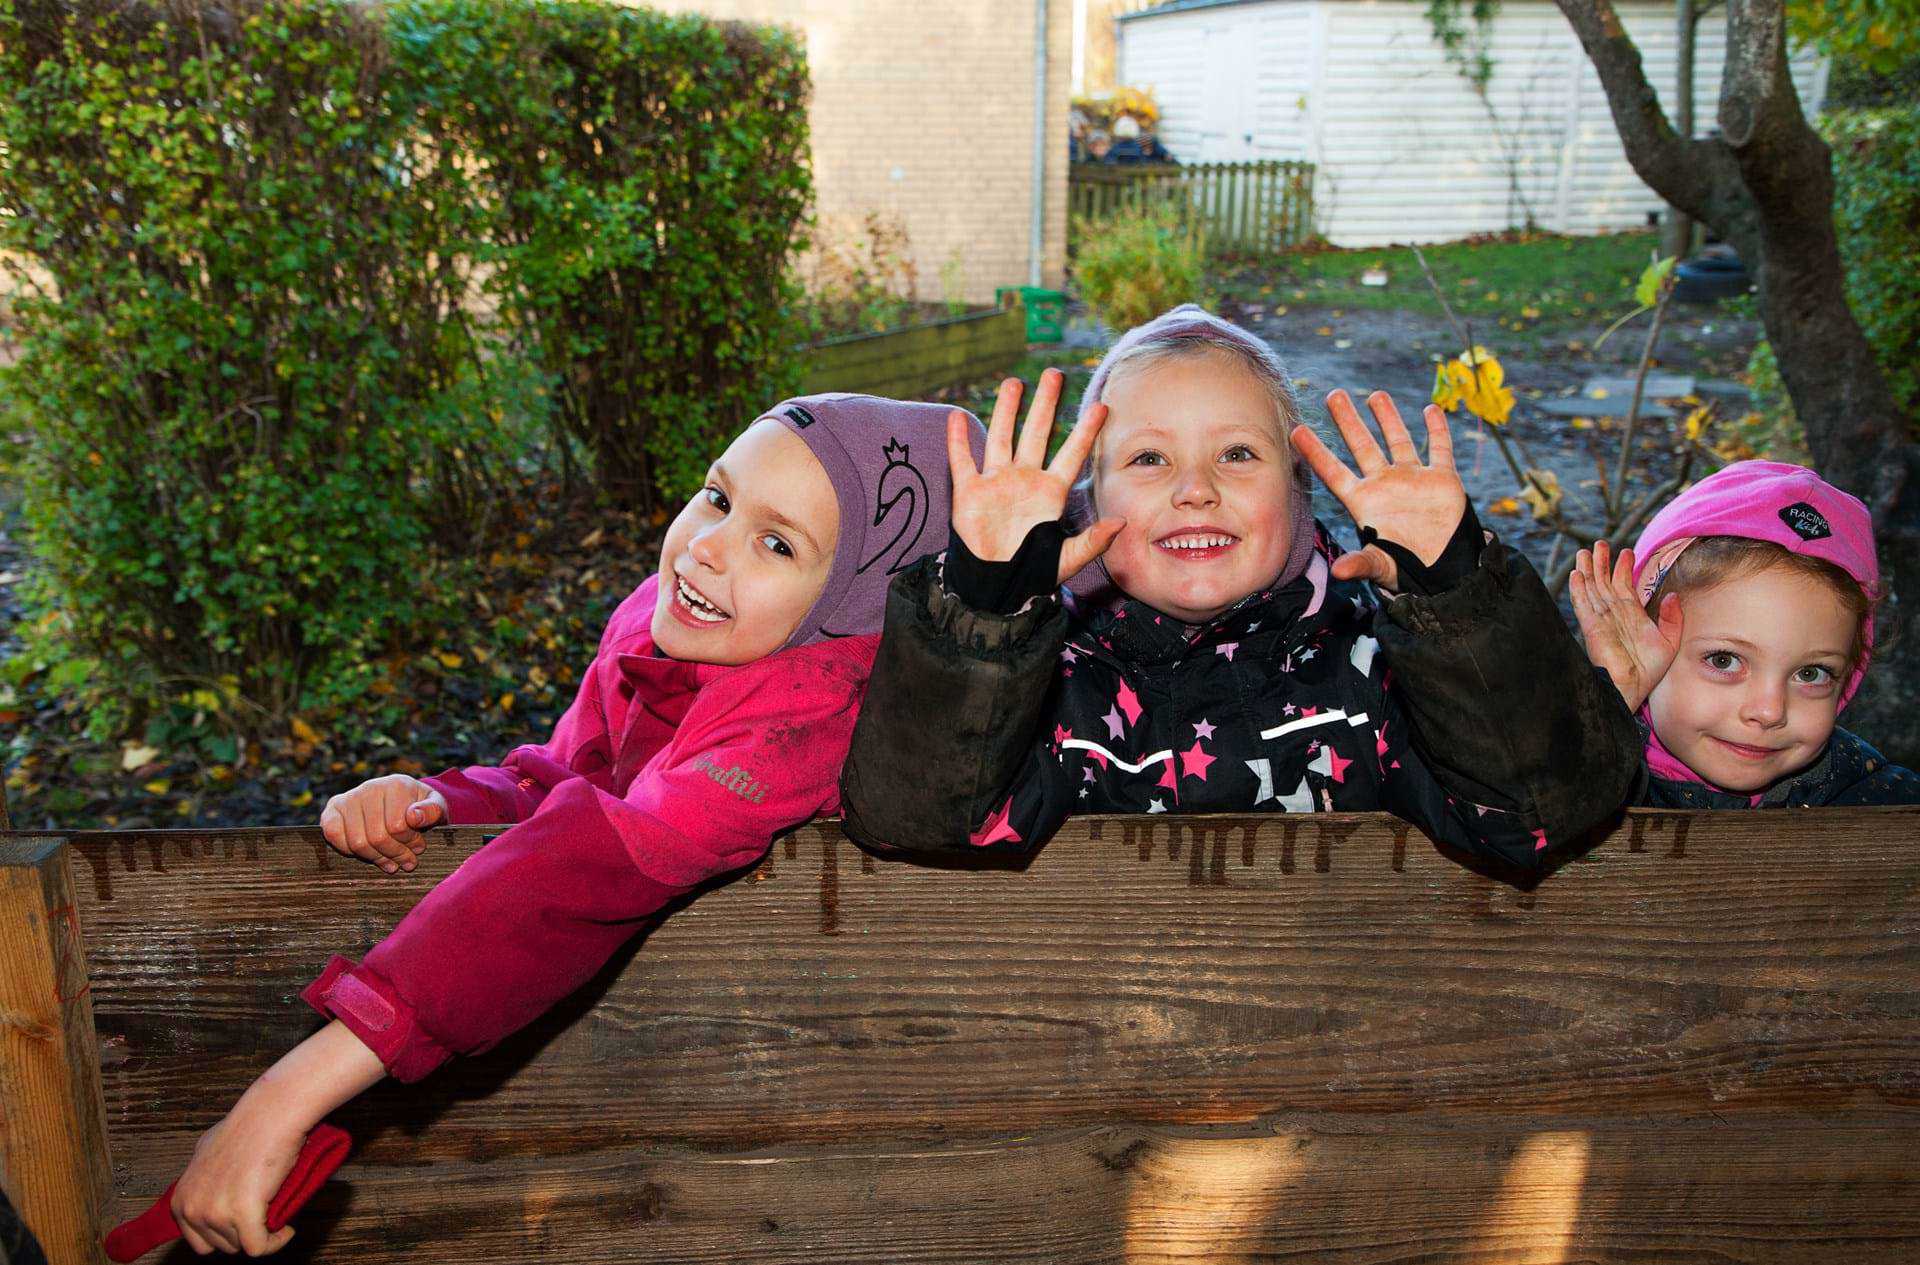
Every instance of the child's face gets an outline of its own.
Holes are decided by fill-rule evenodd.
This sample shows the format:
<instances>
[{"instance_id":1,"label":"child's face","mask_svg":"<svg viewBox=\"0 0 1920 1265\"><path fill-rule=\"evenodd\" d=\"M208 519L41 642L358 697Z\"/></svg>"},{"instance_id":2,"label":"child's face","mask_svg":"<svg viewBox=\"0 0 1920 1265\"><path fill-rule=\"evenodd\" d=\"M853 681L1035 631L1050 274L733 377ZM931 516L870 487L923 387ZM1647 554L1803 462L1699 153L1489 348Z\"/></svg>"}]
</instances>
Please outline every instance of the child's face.
<instances>
[{"instance_id":1,"label":"child's face","mask_svg":"<svg viewBox=\"0 0 1920 1265\"><path fill-rule=\"evenodd\" d=\"M825 470L804 442L778 421L763 418L741 434L712 466L706 483L670 525L662 547L659 594L650 629L659 650L671 658L722 665L746 664L782 647L822 592L832 564L839 525L838 502Z\"/></svg>"},{"instance_id":2,"label":"child's face","mask_svg":"<svg viewBox=\"0 0 1920 1265\"><path fill-rule=\"evenodd\" d=\"M1127 522L1104 557L1113 580L1126 594L1186 623L1203 623L1275 579L1290 551L1292 465L1272 397L1236 359L1221 351L1121 367L1102 394L1110 412L1094 460L1094 499L1102 517L1123 517Z\"/></svg>"},{"instance_id":3,"label":"child's face","mask_svg":"<svg viewBox=\"0 0 1920 1265\"><path fill-rule=\"evenodd\" d=\"M1648 700L1653 729L1669 751L1705 780L1734 791L1755 792L1806 767L1816 759L1832 733L1857 628L1854 614L1828 584L1780 567L1773 567L1682 596L1682 641L1674 662Z\"/></svg>"}]
</instances>

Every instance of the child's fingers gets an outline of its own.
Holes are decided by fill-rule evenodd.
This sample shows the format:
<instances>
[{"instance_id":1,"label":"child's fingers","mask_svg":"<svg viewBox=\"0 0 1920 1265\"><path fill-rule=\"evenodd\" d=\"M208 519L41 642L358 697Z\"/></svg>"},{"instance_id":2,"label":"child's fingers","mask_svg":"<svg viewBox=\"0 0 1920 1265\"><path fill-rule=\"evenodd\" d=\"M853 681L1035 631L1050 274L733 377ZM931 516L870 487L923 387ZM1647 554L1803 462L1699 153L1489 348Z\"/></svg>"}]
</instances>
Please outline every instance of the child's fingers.
<instances>
[{"instance_id":1,"label":"child's fingers","mask_svg":"<svg viewBox=\"0 0 1920 1265\"><path fill-rule=\"evenodd\" d=\"M391 874L397 872L397 865L387 855L379 835L384 833L384 825L375 814L377 807L366 802L373 796L359 796L346 809L348 837L350 845L357 855Z\"/></svg>"},{"instance_id":2,"label":"child's fingers","mask_svg":"<svg viewBox=\"0 0 1920 1265\"><path fill-rule=\"evenodd\" d=\"M1657 626L1664 639L1671 645L1677 646L1681 636L1684 620L1679 594L1669 593L1664 595L1658 608Z\"/></svg>"},{"instance_id":3,"label":"child's fingers","mask_svg":"<svg viewBox=\"0 0 1920 1265\"><path fill-rule=\"evenodd\" d=\"M1043 371L1019 438L1016 457L1018 464L1038 469L1046 465L1046 451L1054 426L1054 420L1065 377L1059 370L1050 368Z\"/></svg>"},{"instance_id":4,"label":"child's fingers","mask_svg":"<svg viewBox=\"0 0 1920 1265\"><path fill-rule=\"evenodd\" d=\"M348 851L343 817L337 805L338 796L329 799L320 817L319 824L328 843L335 849L343 852Z\"/></svg>"},{"instance_id":5,"label":"child's fingers","mask_svg":"<svg viewBox=\"0 0 1920 1265\"><path fill-rule=\"evenodd\" d=\"M1294 448L1307 462L1326 487L1344 503L1352 489L1360 481L1308 426L1303 424L1295 427L1289 437Z\"/></svg>"},{"instance_id":6,"label":"child's fingers","mask_svg":"<svg viewBox=\"0 0 1920 1265\"><path fill-rule=\"evenodd\" d=\"M176 1222L180 1225L182 1238L195 1253L203 1256L212 1254L216 1250L230 1250L222 1247L218 1248L199 1232L197 1227L180 1218L176 1211Z\"/></svg>"},{"instance_id":7,"label":"child's fingers","mask_svg":"<svg viewBox=\"0 0 1920 1265\"><path fill-rule=\"evenodd\" d=\"M1096 403L1078 420L1047 469L1049 473L1070 481L1076 478L1090 456L1093 443L1109 416L1109 411L1105 403Z\"/></svg>"},{"instance_id":8,"label":"child's fingers","mask_svg":"<svg viewBox=\"0 0 1920 1265\"><path fill-rule=\"evenodd\" d=\"M285 1247L288 1242L294 1237L295 1231L292 1226L285 1226L270 1237L267 1249L268 1253L276 1253Z\"/></svg>"},{"instance_id":9,"label":"child's fingers","mask_svg":"<svg viewBox=\"0 0 1920 1265\"><path fill-rule=\"evenodd\" d=\"M430 794L407 807L408 824L416 831L424 831L441 824L444 819L444 813L441 801L435 796ZM417 838L410 842L410 846L416 853L420 848L423 841Z\"/></svg>"},{"instance_id":10,"label":"child's fingers","mask_svg":"<svg viewBox=\"0 0 1920 1265\"><path fill-rule=\"evenodd\" d=\"M955 488L960 489L978 476L978 466L972 450L971 441L972 422L966 413L956 409L949 412L947 424L947 447L951 478Z\"/></svg>"},{"instance_id":11,"label":"child's fingers","mask_svg":"<svg viewBox=\"0 0 1920 1265\"><path fill-rule=\"evenodd\" d=\"M1635 557L1631 547L1621 550L1617 560L1613 577L1614 590L1622 597L1637 600L1637 588L1634 577Z\"/></svg>"},{"instance_id":12,"label":"child's fingers","mask_svg":"<svg viewBox=\"0 0 1920 1265\"><path fill-rule=\"evenodd\" d=\"M1454 452L1449 424L1445 412L1437 406L1430 404L1422 411L1428 438L1428 466L1436 468L1454 469Z\"/></svg>"},{"instance_id":13,"label":"child's fingers","mask_svg":"<svg viewBox=\"0 0 1920 1265\"><path fill-rule=\"evenodd\" d=\"M1388 588L1395 588L1397 579L1397 568L1386 554L1372 545L1360 551L1343 554L1333 562L1331 573L1338 580L1367 580Z\"/></svg>"},{"instance_id":14,"label":"child's fingers","mask_svg":"<svg viewBox=\"0 0 1920 1265\"><path fill-rule=\"evenodd\" d=\"M1119 532L1125 525L1125 519L1114 518L1101 520L1063 543L1058 579L1061 584L1098 558L1108 549Z\"/></svg>"},{"instance_id":15,"label":"child's fingers","mask_svg":"<svg viewBox=\"0 0 1920 1265\"><path fill-rule=\"evenodd\" d=\"M1344 442L1362 475L1370 476L1385 470L1389 464L1379 445L1366 425L1360 419L1351 399L1345 391L1337 389L1327 396L1326 401L1329 412Z\"/></svg>"},{"instance_id":16,"label":"child's fingers","mask_svg":"<svg viewBox=\"0 0 1920 1265\"><path fill-rule=\"evenodd\" d=\"M265 1224L265 1208L263 1206L250 1212L241 1220L237 1229L241 1248L246 1255L256 1257L277 1250L272 1242L278 1236L269 1232Z\"/></svg>"},{"instance_id":17,"label":"child's fingers","mask_svg":"<svg viewBox=\"0 0 1920 1265\"><path fill-rule=\"evenodd\" d=\"M1388 393L1377 389L1367 397L1368 408L1376 420L1390 456L1394 462L1418 464L1419 457L1408 430L1396 406Z\"/></svg>"},{"instance_id":18,"label":"child's fingers","mask_svg":"<svg viewBox=\"0 0 1920 1265\"><path fill-rule=\"evenodd\" d=\"M988 426L986 454L983 470L992 470L1011 463L1015 428L1019 403L1023 389L1019 378L1004 379L998 390L995 405Z\"/></svg>"}]
</instances>

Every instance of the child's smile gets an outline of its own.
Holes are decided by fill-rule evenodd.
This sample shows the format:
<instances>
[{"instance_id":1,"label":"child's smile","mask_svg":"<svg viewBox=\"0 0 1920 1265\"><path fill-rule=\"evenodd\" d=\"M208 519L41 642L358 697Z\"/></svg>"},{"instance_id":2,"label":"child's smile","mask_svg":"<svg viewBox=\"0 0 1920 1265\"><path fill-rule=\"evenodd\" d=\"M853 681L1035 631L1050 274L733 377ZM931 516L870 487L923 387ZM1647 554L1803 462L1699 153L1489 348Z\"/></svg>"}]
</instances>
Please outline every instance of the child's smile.
<instances>
[{"instance_id":1,"label":"child's smile","mask_svg":"<svg viewBox=\"0 0 1920 1265\"><path fill-rule=\"evenodd\" d=\"M1093 498L1101 516L1127 520L1104 559L1111 578L1125 593L1187 624L1203 623L1276 579L1292 546L1293 462L1273 396L1237 359L1226 353L1211 352L1121 368L1103 393L1111 415L1097 441Z\"/></svg>"},{"instance_id":2,"label":"child's smile","mask_svg":"<svg viewBox=\"0 0 1920 1265\"><path fill-rule=\"evenodd\" d=\"M825 469L803 441L777 420L766 418L746 429L714 464L706 484L674 520L663 541L658 593L651 629L657 649L668 657L712 664L744 664L781 649L822 592L832 566L839 525L838 499Z\"/></svg>"}]
</instances>

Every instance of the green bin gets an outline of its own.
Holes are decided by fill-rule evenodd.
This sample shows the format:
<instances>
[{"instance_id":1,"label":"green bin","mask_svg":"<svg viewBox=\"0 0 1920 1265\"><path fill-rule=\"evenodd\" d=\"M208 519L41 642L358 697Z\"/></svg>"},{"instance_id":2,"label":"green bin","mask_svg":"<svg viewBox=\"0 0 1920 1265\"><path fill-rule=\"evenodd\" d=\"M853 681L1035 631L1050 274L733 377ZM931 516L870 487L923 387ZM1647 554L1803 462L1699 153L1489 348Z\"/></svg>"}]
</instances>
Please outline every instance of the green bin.
<instances>
[{"instance_id":1,"label":"green bin","mask_svg":"<svg viewBox=\"0 0 1920 1265\"><path fill-rule=\"evenodd\" d=\"M996 290L996 301L1004 305L1009 294L1016 294L1025 314L1025 337L1028 342L1058 343L1064 339L1065 309L1066 299L1064 294L1055 290L1029 286L1003 287Z\"/></svg>"}]
</instances>

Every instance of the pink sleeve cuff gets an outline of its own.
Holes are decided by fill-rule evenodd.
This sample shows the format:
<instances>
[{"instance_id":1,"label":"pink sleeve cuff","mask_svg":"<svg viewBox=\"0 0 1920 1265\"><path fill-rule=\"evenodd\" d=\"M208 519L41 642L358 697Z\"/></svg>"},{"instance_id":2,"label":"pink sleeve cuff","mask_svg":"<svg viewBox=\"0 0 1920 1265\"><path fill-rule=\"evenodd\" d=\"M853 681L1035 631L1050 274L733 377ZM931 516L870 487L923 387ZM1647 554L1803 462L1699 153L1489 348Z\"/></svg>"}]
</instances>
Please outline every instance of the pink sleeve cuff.
<instances>
[{"instance_id":1,"label":"pink sleeve cuff","mask_svg":"<svg viewBox=\"0 0 1920 1265\"><path fill-rule=\"evenodd\" d=\"M322 974L301 993L301 997L325 1018L337 1019L374 1052L393 1079L409 1083L423 1079L451 1056L451 1051L418 1027L413 1010L384 978L342 955L333 955Z\"/></svg>"}]
</instances>

